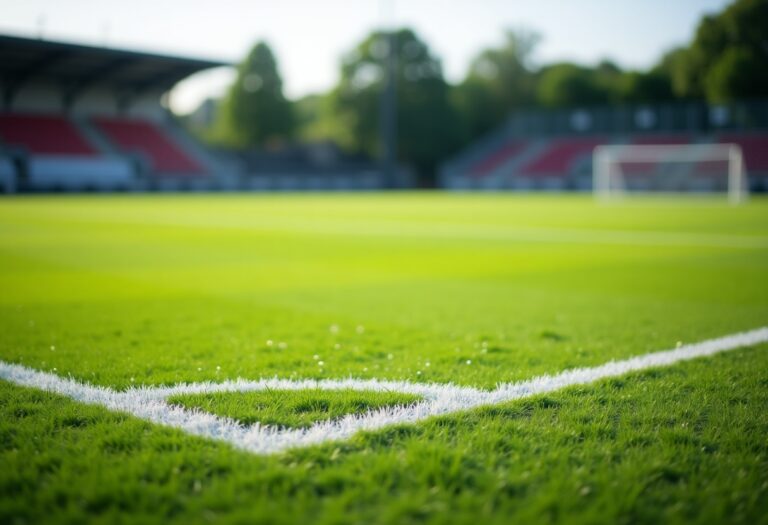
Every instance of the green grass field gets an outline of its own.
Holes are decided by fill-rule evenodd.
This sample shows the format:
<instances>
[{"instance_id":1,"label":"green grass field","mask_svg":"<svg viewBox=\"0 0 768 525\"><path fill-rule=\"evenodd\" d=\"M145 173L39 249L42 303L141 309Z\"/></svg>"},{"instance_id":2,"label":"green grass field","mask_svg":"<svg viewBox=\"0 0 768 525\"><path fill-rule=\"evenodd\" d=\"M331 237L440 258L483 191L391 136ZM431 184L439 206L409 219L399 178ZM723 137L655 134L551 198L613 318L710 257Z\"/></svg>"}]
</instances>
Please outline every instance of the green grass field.
<instances>
[{"instance_id":1,"label":"green grass field","mask_svg":"<svg viewBox=\"0 0 768 525\"><path fill-rule=\"evenodd\" d=\"M246 378L371 378L460 384L479 388L633 356L768 325L768 200L759 197L738 208L713 198L640 199L600 206L587 196L536 196L419 194L309 195L20 197L0 199L0 359L111 388ZM496 406L358 435L350 440L264 457L59 396L0 382L0 523L140 522L145 523L598 523L768 523L768 344ZM185 396L173 402L242 420L298 427L323 419L416 400L402 394L303 392Z\"/></svg>"}]
</instances>

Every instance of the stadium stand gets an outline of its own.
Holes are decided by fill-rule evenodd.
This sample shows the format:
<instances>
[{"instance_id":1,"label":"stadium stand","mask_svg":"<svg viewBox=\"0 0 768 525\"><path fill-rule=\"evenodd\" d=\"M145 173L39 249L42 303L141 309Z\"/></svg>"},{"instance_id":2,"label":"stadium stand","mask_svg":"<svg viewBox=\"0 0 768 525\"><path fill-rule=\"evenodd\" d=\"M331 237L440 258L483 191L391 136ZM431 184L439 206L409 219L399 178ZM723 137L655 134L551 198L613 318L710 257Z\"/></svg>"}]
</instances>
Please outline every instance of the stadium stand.
<instances>
[{"instance_id":1,"label":"stadium stand","mask_svg":"<svg viewBox=\"0 0 768 525\"><path fill-rule=\"evenodd\" d=\"M267 151L252 150L239 152L222 150L219 153L232 159L240 165L245 175L243 189L254 190L285 191L308 190L319 190L360 191L380 189L383 185L380 168L366 157L347 154L342 151L333 142L323 141L322 142L287 145ZM397 170L398 187L412 187L409 173Z\"/></svg>"},{"instance_id":2,"label":"stadium stand","mask_svg":"<svg viewBox=\"0 0 768 525\"><path fill-rule=\"evenodd\" d=\"M768 134L732 134L720 135L717 140L721 143L731 144L735 144L741 147L744 156L746 168L748 172L754 172L764 174L768 174Z\"/></svg>"},{"instance_id":3,"label":"stadium stand","mask_svg":"<svg viewBox=\"0 0 768 525\"><path fill-rule=\"evenodd\" d=\"M744 161L745 168L751 179L753 188L758 184L763 184L756 189L768 190L768 135L732 133L716 136L714 142L725 144L737 144L741 149ZM715 177L726 169L727 162L722 161L708 161L697 163L693 172L700 184L708 186L715 186L722 183Z\"/></svg>"},{"instance_id":4,"label":"stadium stand","mask_svg":"<svg viewBox=\"0 0 768 525\"><path fill-rule=\"evenodd\" d=\"M126 153L136 153L146 158L152 171L158 174L200 175L205 173L205 169L179 145L158 125L148 120L107 117L96 117L91 120L116 148Z\"/></svg>"},{"instance_id":5,"label":"stadium stand","mask_svg":"<svg viewBox=\"0 0 768 525\"><path fill-rule=\"evenodd\" d=\"M98 154L96 150L87 142L76 128L64 117L53 115L12 114L1 114L0 119L0 138L7 146L22 148L33 154L72 155L89 156Z\"/></svg>"},{"instance_id":6,"label":"stadium stand","mask_svg":"<svg viewBox=\"0 0 768 525\"><path fill-rule=\"evenodd\" d=\"M529 111L514 115L499 129L468 147L442 166L439 178L441 186L450 189L590 190L592 186L592 154L595 147L606 144L622 145L672 145L730 143L739 145L743 153L750 186L753 191L768 191L768 118L768 103L749 102L728 107L710 107L704 104L667 104L657 107L642 106L637 108L619 107L565 110L561 112L543 112ZM670 185L689 174L706 179L723 172L724 162L704 162L682 166L647 163L640 164L622 163L622 172L630 176L629 185L640 184L643 175L656 175L669 178ZM720 187L711 180L693 181L703 190Z\"/></svg>"},{"instance_id":7,"label":"stadium stand","mask_svg":"<svg viewBox=\"0 0 768 525\"><path fill-rule=\"evenodd\" d=\"M174 119L164 103L165 96L176 83L194 73L210 68L232 66L226 62L187 58L0 35L0 191L219 190L367 190L384 187L380 167L369 159L354 158L325 144L288 145L284 151L233 151L204 147ZM405 187L411 184L409 171L400 169L398 184Z\"/></svg>"},{"instance_id":8,"label":"stadium stand","mask_svg":"<svg viewBox=\"0 0 768 525\"><path fill-rule=\"evenodd\" d=\"M138 190L230 187L234 173L216 165L215 157L206 154L205 149L190 136L177 140L184 131L171 125L172 117L162 102L167 91L181 79L204 69L230 65L224 62L177 57L0 35L0 184L4 191L37 191ZM188 175L196 175L194 184L185 183Z\"/></svg>"},{"instance_id":9,"label":"stadium stand","mask_svg":"<svg viewBox=\"0 0 768 525\"><path fill-rule=\"evenodd\" d=\"M12 193L16 191L16 176L15 169L10 159L6 157L0 157L0 188L3 192Z\"/></svg>"},{"instance_id":10,"label":"stadium stand","mask_svg":"<svg viewBox=\"0 0 768 525\"><path fill-rule=\"evenodd\" d=\"M631 137L629 140L618 142L627 142L630 148L633 145L643 146L652 145L685 145L690 144L694 141L693 137L683 134L651 134ZM639 163L627 162L621 162L620 165L622 172L625 177L640 177L657 174L659 170L664 169L661 164L648 162Z\"/></svg>"},{"instance_id":11,"label":"stadium stand","mask_svg":"<svg viewBox=\"0 0 768 525\"><path fill-rule=\"evenodd\" d=\"M520 168L520 175L527 177L544 177L565 178L574 170L577 163L590 157L594 148L606 141L595 138L563 138L553 140L539 155Z\"/></svg>"},{"instance_id":12,"label":"stadium stand","mask_svg":"<svg viewBox=\"0 0 768 525\"><path fill-rule=\"evenodd\" d=\"M74 124L61 115L0 114L0 139L11 156L24 159L25 175L19 182L38 189L53 190L104 190L129 189L134 180L133 169L128 161L112 155L103 155L87 141ZM10 181L2 187L9 191L16 188L17 183L12 161L6 157L2 178Z\"/></svg>"},{"instance_id":13,"label":"stadium stand","mask_svg":"<svg viewBox=\"0 0 768 525\"><path fill-rule=\"evenodd\" d=\"M504 143L497 151L482 159L474 165L470 172L473 177L482 177L487 176L492 172L497 169L508 161L518 156L528 145L525 141L516 140Z\"/></svg>"}]
</instances>

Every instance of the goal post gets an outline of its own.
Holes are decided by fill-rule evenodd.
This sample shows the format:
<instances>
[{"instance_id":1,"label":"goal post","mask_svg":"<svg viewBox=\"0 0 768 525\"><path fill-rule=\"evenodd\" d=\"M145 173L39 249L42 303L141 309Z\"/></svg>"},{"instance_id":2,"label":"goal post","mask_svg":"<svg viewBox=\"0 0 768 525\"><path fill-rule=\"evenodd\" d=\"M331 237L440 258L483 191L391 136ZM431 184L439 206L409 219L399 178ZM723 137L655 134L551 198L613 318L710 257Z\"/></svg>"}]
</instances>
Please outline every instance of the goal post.
<instances>
[{"instance_id":1,"label":"goal post","mask_svg":"<svg viewBox=\"0 0 768 525\"><path fill-rule=\"evenodd\" d=\"M632 192L643 193L659 192L668 193L693 193L722 192L727 193L730 202L736 204L745 201L749 192L741 148L734 144L717 144L661 145L602 145L595 148L593 155L593 192L598 199L609 199Z\"/></svg>"}]
</instances>

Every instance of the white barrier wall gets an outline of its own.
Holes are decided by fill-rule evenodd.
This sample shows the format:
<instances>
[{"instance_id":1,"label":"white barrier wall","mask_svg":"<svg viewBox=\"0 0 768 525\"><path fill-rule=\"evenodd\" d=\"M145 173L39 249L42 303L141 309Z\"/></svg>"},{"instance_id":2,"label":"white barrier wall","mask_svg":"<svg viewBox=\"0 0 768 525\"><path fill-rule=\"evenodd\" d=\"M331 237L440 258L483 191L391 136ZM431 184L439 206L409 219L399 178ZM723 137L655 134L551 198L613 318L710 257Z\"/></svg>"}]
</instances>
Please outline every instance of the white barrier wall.
<instances>
[{"instance_id":1,"label":"white barrier wall","mask_svg":"<svg viewBox=\"0 0 768 525\"><path fill-rule=\"evenodd\" d=\"M129 162L119 157L88 157L49 155L37 155L29 159L28 185L33 189L47 190L52 189L75 190L85 190L90 189L101 190L130 189L134 187L136 182L136 175L133 168Z\"/></svg>"}]
</instances>

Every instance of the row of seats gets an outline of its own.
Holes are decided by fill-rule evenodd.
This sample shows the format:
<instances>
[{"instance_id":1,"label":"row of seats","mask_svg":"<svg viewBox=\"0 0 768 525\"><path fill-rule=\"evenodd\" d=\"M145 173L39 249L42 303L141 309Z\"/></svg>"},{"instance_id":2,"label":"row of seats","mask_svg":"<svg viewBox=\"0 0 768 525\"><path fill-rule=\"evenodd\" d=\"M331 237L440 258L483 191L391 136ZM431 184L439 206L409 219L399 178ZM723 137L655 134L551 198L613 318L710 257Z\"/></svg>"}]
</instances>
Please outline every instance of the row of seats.
<instances>
[{"instance_id":1,"label":"row of seats","mask_svg":"<svg viewBox=\"0 0 768 525\"><path fill-rule=\"evenodd\" d=\"M489 155L473 166L470 173L474 177L482 177L487 175L511 159L517 156L528 147L528 142L518 140L505 143L490 155Z\"/></svg>"},{"instance_id":2,"label":"row of seats","mask_svg":"<svg viewBox=\"0 0 768 525\"><path fill-rule=\"evenodd\" d=\"M203 172L201 165L188 155L176 144L154 123L144 120L131 120L101 117L94 119L95 125L110 142L124 152L133 152L145 155L150 161L153 171L157 172L170 173L198 174Z\"/></svg>"},{"instance_id":3,"label":"row of seats","mask_svg":"<svg viewBox=\"0 0 768 525\"><path fill-rule=\"evenodd\" d=\"M467 173L471 178L480 178L489 176L507 166L514 166L509 171L520 177L533 179L542 178L565 178L576 173L591 172L591 157L596 146L614 142L605 137L577 137L575 138L561 138L549 140L542 146L540 142L514 139L500 145L471 165ZM734 134L715 136L716 143L740 145L743 154L747 172L768 173L768 135ZM681 145L695 143L695 137L687 135L654 135L633 137L629 143L641 145ZM646 171L653 168L652 164L644 164L635 166L626 165L627 171Z\"/></svg>"},{"instance_id":4,"label":"row of seats","mask_svg":"<svg viewBox=\"0 0 768 525\"><path fill-rule=\"evenodd\" d=\"M0 140L10 146L23 148L33 154L91 156L99 154L84 138L73 124L68 120L59 116L4 114L0 116Z\"/></svg>"},{"instance_id":5,"label":"row of seats","mask_svg":"<svg viewBox=\"0 0 768 525\"><path fill-rule=\"evenodd\" d=\"M547 148L520 168L520 173L526 176L539 177L561 176L569 173L576 162L583 158L588 158L596 147L605 141L597 138L581 138L577 139L564 139L552 141Z\"/></svg>"},{"instance_id":6,"label":"row of seats","mask_svg":"<svg viewBox=\"0 0 768 525\"><path fill-rule=\"evenodd\" d=\"M743 135L731 134L729 135L724 135L720 137L720 142L736 144L741 148L745 161L746 171L768 172L768 135Z\"/></svg>"},{"instance_id":7,"label":"row of seats","mask_svg":"<svg viewBox=\"0 0 768 525\"><path fill-rule=\"evenodd\" d=\"M94 129L120 153L140 156L146 163L153 174L197 175L205 173L204 168L179 145L172 138L161 126L149 120L108 117L97 117L90 120ZM21 114L0 114L0 142L12 148L20 148L34 156L81 157L101 157L101 153L89 143L78 128L68 119L62 116Z\"/></svg>"}]
</instances>

